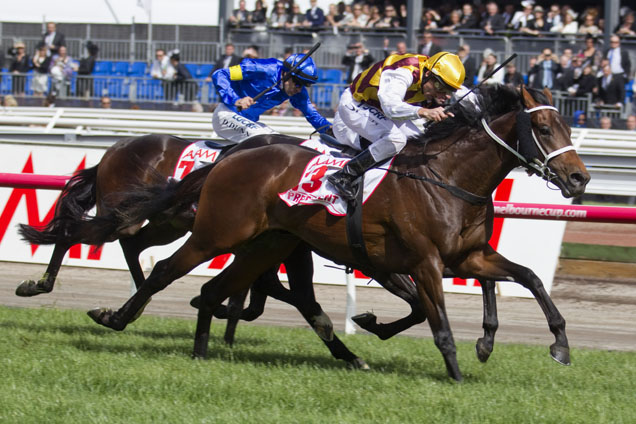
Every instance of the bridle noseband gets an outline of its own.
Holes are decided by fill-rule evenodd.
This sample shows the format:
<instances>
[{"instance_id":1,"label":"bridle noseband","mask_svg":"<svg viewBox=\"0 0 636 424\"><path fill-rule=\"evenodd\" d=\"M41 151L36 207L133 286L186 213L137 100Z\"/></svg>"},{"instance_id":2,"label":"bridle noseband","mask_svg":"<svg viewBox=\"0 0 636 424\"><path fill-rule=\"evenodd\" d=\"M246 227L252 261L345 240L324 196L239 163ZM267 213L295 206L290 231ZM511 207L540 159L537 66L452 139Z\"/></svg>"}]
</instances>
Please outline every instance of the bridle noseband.
<instances>
[{"instance_id":1,"label":"bridle noseband","mask_svg":"<svg viewBox=\"0 0 636 424\"><path fill-rule=\"evenodd\" d=\"M531 129L532 137L538 149L544 157L543 163L537 157L529 159L520 154L518 151L511 147L497 135L492 130L483 117L481 121L483 127L487 134L495 141L519 159L522 166L538 175L545 180L550 181L558 177L555 173L550 170L548 166L548 162L555 157L571 150L575 150L573 145L566 146L551 152L547 153L543 147L539 142L533 129ZM530 114L537 111L544 110L551 110L558 113L558 109L550 105L542 105L527 109L522 112Z\"/></svg>"}]
</instances>

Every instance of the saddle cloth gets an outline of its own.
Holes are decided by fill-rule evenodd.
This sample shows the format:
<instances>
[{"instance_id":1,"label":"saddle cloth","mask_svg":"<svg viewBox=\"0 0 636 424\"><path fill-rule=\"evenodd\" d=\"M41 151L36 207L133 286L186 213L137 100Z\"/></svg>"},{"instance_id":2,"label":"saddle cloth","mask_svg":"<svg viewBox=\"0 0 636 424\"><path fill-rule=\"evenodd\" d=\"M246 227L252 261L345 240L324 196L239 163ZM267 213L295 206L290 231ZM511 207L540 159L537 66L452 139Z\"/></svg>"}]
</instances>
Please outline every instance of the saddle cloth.
<instances>
[{"instance_id":1,"label":"saddle cloth","mask_svg":"<svg viewBox=\"0 0 636 424\"><path fill-rule=\"evenodd\" d=\"M280 199L289 206L304 205L323 205L330 214L337 216L346 216L347 202L338 195L327 181L328 176L340 170L351 158L334 156L338 150L320 143L315 140L307 140L313 142L306 145L326 154L322 154L313 158L307 165L297 186L291 189L279 194ZM385 177L393 159L393 157L365 173L363 193L363 203L367 201ZM321 144L320 149L314 147L315 142Z\"/></svg>"},{"instance_id":2,"label":"saddle cloth","mask_svg":"<svg viewBox=\"0 0 636 424\"><path fill-rule=\"evenodd\" d=\"M173 172L173 179L180 180L193 171L217 160L221 154L222 148L210 147L210 143L206 140L200 140L191 144L182 152Z\"/></svg>"}]
</instances>

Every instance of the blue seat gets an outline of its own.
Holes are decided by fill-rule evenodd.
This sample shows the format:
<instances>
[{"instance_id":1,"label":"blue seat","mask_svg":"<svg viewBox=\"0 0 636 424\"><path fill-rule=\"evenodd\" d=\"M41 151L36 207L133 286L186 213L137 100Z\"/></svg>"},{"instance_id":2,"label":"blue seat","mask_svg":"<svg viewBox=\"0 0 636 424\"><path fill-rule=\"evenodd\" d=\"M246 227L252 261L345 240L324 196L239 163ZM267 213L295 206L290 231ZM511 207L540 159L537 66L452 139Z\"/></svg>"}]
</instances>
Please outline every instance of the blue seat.
<instances>
[{"instance_id":1,"label":"blue seat","mask_svg":"<svg viewBox=\"0 0 636 424\"><path fill-rule=\"evenodd\" d=\"M113 66L114 66L112 61L96 61L95 66L93 73L95 75L111 75L113 72Z\"/></svg>"},{"instance_id":2,"label":"blue seat","mask_svg":"<svg viewBox=\"0 0 636 424\"><path fill-rule=\"evenodd\" d=\"M146 63L144 62L133 62L129 69L128 75L131 76L143 76L146 72Z\"/></svg>"},{"instance_id":3,"label":"blue seat","mask_svg":"<svg viewBox=\"0 0 636 424\"><path fill-rule=\"evenodd\" d=\"M343 73L341 70L337 69L327 69L324 76L325 82L336 83L338 84L343 82Z\"/></svg>"},{"instance_id":4,"label":"blue seat","mask_svg":"<svg viewBox=\"0 0 636 424\"><path fill-rule=\"evenodd\" d=\"M214 65L210 64L203 64L199 65L199 77L202 78L206 78L214 68Z\"/></svg>"},{"instance_id":5,"label":"blue seat","mask_svg":"<svg viewBox=\"0 0 636 424\"><path fill-rule=\"evenodd\" d=\"M190 73L192 77L193 78L197 78L198 66L197 64L185 64L184 66L187 68Z\"/></svg>"},{"instance_id":6,"label":"blue seat","mask_svg":"<svg viewBox=\"0 0 636 424\"><path fill-rule=\"evenodd\" d=\"M156 79L143 79L137 81L137 98L140 100L163 100L164 96L161 81Z\"/></svg>"},{"instance_id":7,"label":"blue seat","mask_svg":"<svg viewBox=\"0 0 636 424\"><path fill-rule=\"evenodd\" d=\"M118 61L120 62L115 62L113 68L113 74L119 76L124 76L128 75L130 66L129 62L128 62Z\"/></svg>"}]
</instances>

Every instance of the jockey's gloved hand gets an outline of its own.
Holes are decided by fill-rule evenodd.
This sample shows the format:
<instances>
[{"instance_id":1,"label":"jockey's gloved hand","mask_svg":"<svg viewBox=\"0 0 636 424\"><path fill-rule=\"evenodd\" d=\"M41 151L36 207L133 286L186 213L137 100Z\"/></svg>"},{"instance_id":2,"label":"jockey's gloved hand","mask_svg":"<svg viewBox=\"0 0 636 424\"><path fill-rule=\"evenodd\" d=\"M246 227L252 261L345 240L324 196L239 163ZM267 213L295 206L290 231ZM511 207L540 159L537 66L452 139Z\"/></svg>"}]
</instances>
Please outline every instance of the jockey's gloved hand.
<instances>
[{"instance_id":1,"label":"jockey's gloved hand","mask_svg":"<svg viewBox=\"0 0 636 424\"><path fill-rule=\"evenodd\" d=\"M335 136L333 130L333 126L329 126L325 132L325 134L329 135L330 136L335 138Z\"/></svg>"}]
</instances>

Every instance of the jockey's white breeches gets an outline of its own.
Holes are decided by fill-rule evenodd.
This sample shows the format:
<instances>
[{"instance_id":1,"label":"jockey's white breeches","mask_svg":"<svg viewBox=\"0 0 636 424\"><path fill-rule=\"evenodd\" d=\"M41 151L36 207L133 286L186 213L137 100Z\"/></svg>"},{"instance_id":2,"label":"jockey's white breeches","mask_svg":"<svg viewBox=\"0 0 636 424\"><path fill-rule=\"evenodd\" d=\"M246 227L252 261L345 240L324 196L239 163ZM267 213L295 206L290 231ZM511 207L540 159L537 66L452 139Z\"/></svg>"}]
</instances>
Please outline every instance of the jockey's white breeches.
<instances>
[{"instance_id":1,"label":"jockey's white breeches","mask_svg":"<svg viewBox=\"0 0 636 424\"><path fill-rule=\"evenodd\" d=\"M212 120L213 130L218 136L236 143L239 143L252 136L264 134L277 134L277 132L265 125L259 122L255 122L234 112L224 104L220 103L216 108L213 114Z\"/></svg>"}]
</instances>

